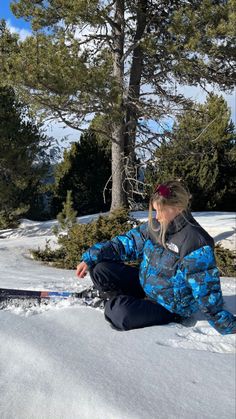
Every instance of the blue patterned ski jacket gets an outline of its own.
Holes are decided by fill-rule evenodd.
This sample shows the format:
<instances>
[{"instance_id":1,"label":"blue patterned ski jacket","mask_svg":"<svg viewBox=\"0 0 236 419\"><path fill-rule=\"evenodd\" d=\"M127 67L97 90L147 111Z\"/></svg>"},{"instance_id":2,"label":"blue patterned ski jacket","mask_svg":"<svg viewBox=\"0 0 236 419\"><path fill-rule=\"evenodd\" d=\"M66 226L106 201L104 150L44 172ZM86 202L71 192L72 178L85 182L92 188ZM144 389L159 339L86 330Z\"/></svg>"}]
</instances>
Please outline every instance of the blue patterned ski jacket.
<instances>
[{"instance_id":1,"label":"blue patterned ski jacket","mask_svg":"<svg viewBox=\"0 0 236 419\"><path fill-rule=\"evenodd\" d=\"M166 239L166 249L158 241L158 233L150 228L147 222L123 234L116 237L109 241L95 244L82 255L82 259L90 267L104 260L119 261L128 261L141 260L140 269L140 282L147 296L163 306L171 312L187 317L200 309L204 314L209 322L219 333L224 334L236 333L236 316L227 311L223 307L223 301L218 268L215 261L213 240L208 234L197 222L190 213L185 213L183 218L182 213L169 224ZM159 223L154 220L154 224L159 228Z\"/></svg>"}]
</instances>

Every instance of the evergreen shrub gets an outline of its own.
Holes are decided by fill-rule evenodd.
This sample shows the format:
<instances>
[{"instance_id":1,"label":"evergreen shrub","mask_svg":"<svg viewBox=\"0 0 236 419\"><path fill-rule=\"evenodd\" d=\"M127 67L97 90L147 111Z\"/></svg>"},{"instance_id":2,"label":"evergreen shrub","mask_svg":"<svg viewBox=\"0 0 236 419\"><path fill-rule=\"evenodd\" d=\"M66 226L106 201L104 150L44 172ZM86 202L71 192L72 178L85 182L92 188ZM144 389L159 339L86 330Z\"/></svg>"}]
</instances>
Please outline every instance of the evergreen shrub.
<instances>
[{"instance_id":1,"label":"evergreen shrub","mask_svg":"<svg viewBox=\"0 0 236 419\"><path fill-rule=\"evenodd\" d=\"M40 260L53 266L64 267L59 262L57 266L57 261L63 261L64 257L65 257L65 253L62 247L61 247L57 249L52 249L50 246L50 240L48 240L47 239L45 248L43 249L38 248L37 250L32 250L31 252L35 260Z\"/></svg>"},{"instance_id":2,"label":"evergreen shrub","mask_svg":"<svg viewBox=\"0 0 236 419\"><path fill-rule=\"evenodd\" d=\"M76 224L71 227L66 235L59 235L58 239L59 249L53 250L50 247L48 243L44 250L40 250L32 251L34 258L40 260L47 262L56 267L71 269L75 269L81 259L81 255L90 247L97 242L107 241L118 235L123 234L132 228L140 224L140 222L134 218L130 216L128 210L122 208L117 210L112 211L109 215L99 216L98 219L86 224Z\"/></svg>"},{"instance_id":3,"label":"evergreen shrub","mask_svg":"<svg viewBox=\"0 0 236 419\"><path fill-rule=\"evenodd\" d=\"M59 235L59 230L68 232L72 226L76 224L76 217L77 213L73 208L73 206L72 191L67 191L67 195L66 200L63 205L63 209L62 210L57 216L58 223L58 227L55 227L54 231L55 235Z\"/></svg>"},{"instance_id":4,"label":"evergreen shrub","mask_svg":"<svg viewBox=\"0 0 236 419\"><path fill-rule=\"evenodd\" d=\"M20 207L13 210L13 209L6 211L8 210L0 210L0 229L15 228L16 228L19 226L20 222L19 217L27 212L28 206L20 206Z\"/></svg>"},{"instance_id":5,"label":"evergreen shrub","mask_svg":"<svg viewBox=\"0 0 236 419\"><path fill-rule=\"evenodd\" d=\"M236 255L235 251L232 251L223 247L221 244L216 244L215 249L216 263L218 268L220 272L220 275L224 277L234 277L236 272L235 266L236 264Z\"/></svg>"}]
</instances>

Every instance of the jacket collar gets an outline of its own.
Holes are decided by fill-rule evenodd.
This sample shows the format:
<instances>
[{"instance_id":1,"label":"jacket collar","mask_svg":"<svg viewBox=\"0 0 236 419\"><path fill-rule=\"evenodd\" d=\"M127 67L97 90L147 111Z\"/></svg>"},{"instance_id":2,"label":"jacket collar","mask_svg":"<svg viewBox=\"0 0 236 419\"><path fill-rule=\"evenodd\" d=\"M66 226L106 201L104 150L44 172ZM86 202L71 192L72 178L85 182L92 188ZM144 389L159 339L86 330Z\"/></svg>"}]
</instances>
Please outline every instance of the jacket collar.
<instances>
[{"instance_id":1,"label":"jacket collar","mask_svg":"<svg viewBox=\"0 0 236 419\"><path fill-rule=\"evenodd\" d=\"M167 236L172 235L180 231L184 227L185 227L188 222L192 223L194 220L191 213L188 211L184 211L176 217L175 218L169 225L167 231Z\"/></svg>"},{"instance_id":2,"label":"jacket collar","mask_svg":"<svg viewBox=\"0 0 236 419\"><path fill-rule=\"evenodd\" d=\"M194 223L195 221L190 211L184 211L184 212L178 215L169 225L166 234L166 239L183 229L186 225L188 223ZM160 225L160 223L155 219L153 219L153 224L155 228L155 231L149 228L149 233L153 241L156 242L158 241L157 236L158 238L158 233Z\"/></svg>"}]
</instances>

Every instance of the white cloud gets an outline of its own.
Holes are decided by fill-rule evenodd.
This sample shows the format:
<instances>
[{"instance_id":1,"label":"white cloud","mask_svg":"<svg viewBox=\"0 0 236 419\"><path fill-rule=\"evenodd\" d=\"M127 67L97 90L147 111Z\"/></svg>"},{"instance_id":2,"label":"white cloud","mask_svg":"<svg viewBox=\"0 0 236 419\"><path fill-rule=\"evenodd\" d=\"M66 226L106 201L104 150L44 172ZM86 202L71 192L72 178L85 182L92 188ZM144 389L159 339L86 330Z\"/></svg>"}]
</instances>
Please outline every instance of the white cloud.
<instances>
[{"instance_id":1,"label":"white cloud","mask_svg":"<svg viewBox=\"0 0 236 419\"><path fill-rule=\"evenodd\" d=\"M21 40L25 40L27 37L32 35L31 31L28 30L23 28L19 28L11 24L10 20L7 20L7 27L10 31L12 33L17 33L19 36Z\"/></svg>"}]
</instances>

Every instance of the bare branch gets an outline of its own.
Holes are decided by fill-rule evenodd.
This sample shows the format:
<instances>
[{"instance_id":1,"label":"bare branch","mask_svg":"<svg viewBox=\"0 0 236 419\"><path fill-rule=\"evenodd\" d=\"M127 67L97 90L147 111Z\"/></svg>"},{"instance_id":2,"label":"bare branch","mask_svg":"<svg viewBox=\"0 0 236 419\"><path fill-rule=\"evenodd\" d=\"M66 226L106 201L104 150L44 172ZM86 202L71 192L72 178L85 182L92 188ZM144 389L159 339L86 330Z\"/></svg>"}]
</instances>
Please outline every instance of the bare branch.
<instances>
[{"instance_id":1,"label":"bare branch","mask_svg":"<svg viewBox=\"0 0 236 419\"><path fill-rule=\"evenodd\" d=\"M112 178L112 174L107 181L104 187L103 192L103 199L104 203L106 203L106 199L105 194L108 187L109 182L111 182Z\"/></svg>"},{"instance_id":2,"label":"bare branch","mask_svg":"<svg viewBox=\"0 0 236 419\"><path fill-rule=\"evenodd\" d=\"M218 120L218 116L217 116L211 121L209 121L211 122L207 124L207 125L201 132L193 141L192 139L192 142L196 142L200 137L209 127L210 126L214 123L217 118Z\"/></svg>"}]
</instances>

